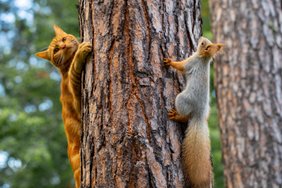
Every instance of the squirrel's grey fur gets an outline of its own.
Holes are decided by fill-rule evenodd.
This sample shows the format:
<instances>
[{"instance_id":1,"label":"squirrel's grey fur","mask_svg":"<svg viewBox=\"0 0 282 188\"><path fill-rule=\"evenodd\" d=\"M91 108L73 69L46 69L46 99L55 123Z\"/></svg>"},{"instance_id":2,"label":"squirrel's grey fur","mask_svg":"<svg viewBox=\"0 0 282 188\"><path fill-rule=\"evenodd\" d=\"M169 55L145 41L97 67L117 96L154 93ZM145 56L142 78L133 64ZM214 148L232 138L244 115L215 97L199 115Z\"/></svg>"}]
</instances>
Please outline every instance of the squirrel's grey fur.
<instances>
[{"instance_id":1,"label":"squirrel's grey fur","mask_svg":"<svg viewBox=\"0 0 282 188\"><path fill-rule=\"evenodd\" d=\"M210 80L209 77L211 58L196 57L184 66L185 69L184 72L186 80L186 87L181 93L177 95L175 103L176 109L179 114L186 116L190 114L192 117L203 118L207 118L209 111L209 84Z\"/></svg>"}]
</instances>

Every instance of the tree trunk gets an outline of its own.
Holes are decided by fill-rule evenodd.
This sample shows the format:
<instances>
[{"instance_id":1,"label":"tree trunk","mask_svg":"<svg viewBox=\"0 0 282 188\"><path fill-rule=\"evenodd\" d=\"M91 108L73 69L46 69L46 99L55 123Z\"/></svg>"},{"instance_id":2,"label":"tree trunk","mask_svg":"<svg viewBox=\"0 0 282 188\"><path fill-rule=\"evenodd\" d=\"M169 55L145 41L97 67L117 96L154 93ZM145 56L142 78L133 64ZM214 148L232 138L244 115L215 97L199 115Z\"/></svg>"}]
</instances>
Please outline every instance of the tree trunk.
<instances>
[{"instance_id":1,"label":"tree trunk","mask_svg":"<svg viewBox=\"0 0 282 188\"><path fill-rule=\"evenodd\" d=\"M231 188L250 187L252 188L261 187L269 188L282 187L282 78L282 6L281 1L277 0L248 1L244 0L233 1L215 0L211 0L210 5L212 16L212 25L215 36L215 41L221 41L225 43L225 52L215 64L216 76L216 89L223 150L224 168L224 173L227 187Z\"/></svg>"},{"instance_id":2,"label":"tree trunk","mask_svg":"<svg viewBox=\"0 0 282 188\"><path fill-rule=\"evenodd\" d=\"M179 93L183 83L183 77L163 66L163 57L169 57L182 59L191 54L201 33L200 2L191 0L169 1L158 1L106 0L102 1L80 0L79 8L80 12L81 36L84 41L92 41L93 47L93 54L86 66L85 77L82 88L82 117L83 121L82 130L81 162L82 168L82 187L161 187L184 187L180 159L180 145L182 140L183 130L180 126L168 120L167 115L167 110L173 107L175 96Z\"/></svg>"}]
</instances>

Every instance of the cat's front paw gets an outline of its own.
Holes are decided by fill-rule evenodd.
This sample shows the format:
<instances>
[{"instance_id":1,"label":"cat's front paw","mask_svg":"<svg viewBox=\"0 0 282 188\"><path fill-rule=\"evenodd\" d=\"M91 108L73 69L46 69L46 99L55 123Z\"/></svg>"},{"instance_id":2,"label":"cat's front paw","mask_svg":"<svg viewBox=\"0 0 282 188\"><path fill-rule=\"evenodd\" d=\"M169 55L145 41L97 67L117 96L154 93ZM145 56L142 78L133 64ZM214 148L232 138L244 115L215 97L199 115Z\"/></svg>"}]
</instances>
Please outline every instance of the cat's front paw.
<instances>
[{"instance_id":1,"label":"cat's front paw","mask_svg":"<svg viewBox=\"0 0 282 188\"><path fill-rule=\"evenodd\" d=\"M84 56L84 57L88 55L91 51L92 50L92 46L91 43L87 42L84 42L80 44L78 48L78 53Z\"/></svg>"}]
</instances>

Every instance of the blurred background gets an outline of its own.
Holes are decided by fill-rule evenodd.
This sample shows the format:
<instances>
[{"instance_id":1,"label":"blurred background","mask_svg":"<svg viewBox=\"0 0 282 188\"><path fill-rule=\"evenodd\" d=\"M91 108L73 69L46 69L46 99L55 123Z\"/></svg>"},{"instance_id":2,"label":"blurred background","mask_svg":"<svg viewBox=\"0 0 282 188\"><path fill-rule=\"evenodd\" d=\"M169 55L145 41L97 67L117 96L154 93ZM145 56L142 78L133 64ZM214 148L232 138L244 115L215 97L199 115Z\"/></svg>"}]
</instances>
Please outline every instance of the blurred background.
<instances>
[{"instance_id":1,"label":"blurred background","mask_svg":"<svg viewBox=\"0 0 282 188\"><path fill-rule=\"evenodd\" d=\"M59 88L60 76L55 68L53 68L48 62L39 59L34 56L35 53L46 48L54 35L52 25L56 24L60 26L69 33L79 36L78 12L76 8L77 0L0 0L0 188L38 188L38 184L42 188L56 188L73 187L72 173L67 156L67 144L61 117L61 106L59 100ZM223 180L223 166L221 160L221 150L217 117L217 112L215 100L215 92L213 88L211 90L212 99L211 104L211 112L209 120L215 176L215 187L219 188L224 187ZM202 0L203 35L212 40L208 8L208 0Z\"/></svg>"}]
</instances>

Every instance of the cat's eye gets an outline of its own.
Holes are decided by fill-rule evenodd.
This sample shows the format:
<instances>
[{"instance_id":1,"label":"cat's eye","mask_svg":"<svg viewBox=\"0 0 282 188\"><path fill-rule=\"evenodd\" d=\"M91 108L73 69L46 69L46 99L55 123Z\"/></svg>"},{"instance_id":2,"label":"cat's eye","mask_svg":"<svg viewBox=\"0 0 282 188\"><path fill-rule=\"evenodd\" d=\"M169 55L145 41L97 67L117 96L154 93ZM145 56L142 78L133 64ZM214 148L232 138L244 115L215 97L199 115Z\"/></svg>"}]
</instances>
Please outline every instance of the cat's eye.
<instances>
[{"instance_id":1,"label":"cat's eye","mask_svg":"<svg viewBox=\"0 0 282 188\"><path fill-rule=\"evenodd\" d=\"M66 37L63 37L62 40L62 42L65 42L66 41Z\"/></svg>"},{"instance_id":2,"label":"cat's eye","mask_svg":"<svg viewBox=\"0 0 282 188\"><path fill-rule=\"evenodd\" d=\"M59 51L59 47L55 46L57 47L55 47L53 53L54 51L54 54L58 52Z\"/></svg>"}]
</instances>

